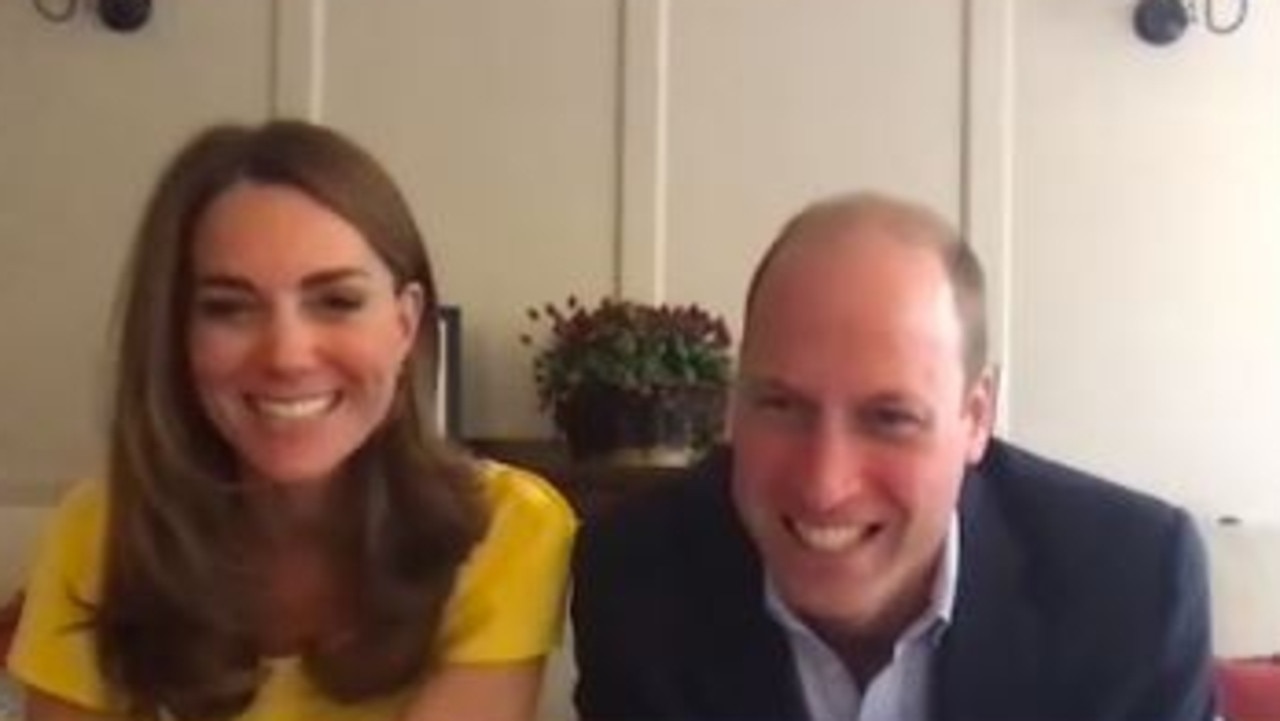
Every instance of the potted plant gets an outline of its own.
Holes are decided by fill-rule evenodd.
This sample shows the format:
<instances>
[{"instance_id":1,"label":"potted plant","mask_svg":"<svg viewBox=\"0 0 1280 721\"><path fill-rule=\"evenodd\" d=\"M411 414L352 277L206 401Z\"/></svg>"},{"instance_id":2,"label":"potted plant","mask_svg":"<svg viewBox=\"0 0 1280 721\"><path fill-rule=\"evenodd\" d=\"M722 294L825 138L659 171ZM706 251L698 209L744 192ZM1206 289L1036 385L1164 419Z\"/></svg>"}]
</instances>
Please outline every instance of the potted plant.
<instances>
[{"instance_id":1,"label":"potted plant","mask_svg":"<svg viewBox=\"0 0 1280 721\"><path fill-rule=\"evenodd\" d=\"M547 331L539 341L527 333L521 340L537 347L533 362L535 384L542 409L549 410L574 459L606 457L614 461L664 465L687 463L694 452L710 444L719 434L731 364L729 331L723 319L695 305L654 305L606 297L593 307L583 306L571 295L563 305L550 303L528 310L530 320Z\"/></svg>"}]
</instances>

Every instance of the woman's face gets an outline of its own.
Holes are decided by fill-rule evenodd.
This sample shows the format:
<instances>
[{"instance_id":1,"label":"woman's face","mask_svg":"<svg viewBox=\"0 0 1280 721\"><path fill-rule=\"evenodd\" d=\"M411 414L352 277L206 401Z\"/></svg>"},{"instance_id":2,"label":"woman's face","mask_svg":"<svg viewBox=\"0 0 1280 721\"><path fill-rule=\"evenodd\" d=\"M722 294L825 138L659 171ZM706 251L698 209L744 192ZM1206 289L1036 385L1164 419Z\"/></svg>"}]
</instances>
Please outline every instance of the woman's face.
<instances>
[{"instance_id":1,"label":"woman's face","mask_svg":"<svg viewBox=\"0 0 1280 721\"><path fill-rule=\"evenodd\" d=\"M322 484L332 478L386 417L395 395L398 376L411 349L422 311L422 289L412 283L397 292L392 274L355 227L302 192L288 185L245 182L229 187L209 205L195 226L192 251L193 299L189 312L189 361L198 397L207 416L236 453L243 478L282 484Z\"/></svg>"}]
</instances>

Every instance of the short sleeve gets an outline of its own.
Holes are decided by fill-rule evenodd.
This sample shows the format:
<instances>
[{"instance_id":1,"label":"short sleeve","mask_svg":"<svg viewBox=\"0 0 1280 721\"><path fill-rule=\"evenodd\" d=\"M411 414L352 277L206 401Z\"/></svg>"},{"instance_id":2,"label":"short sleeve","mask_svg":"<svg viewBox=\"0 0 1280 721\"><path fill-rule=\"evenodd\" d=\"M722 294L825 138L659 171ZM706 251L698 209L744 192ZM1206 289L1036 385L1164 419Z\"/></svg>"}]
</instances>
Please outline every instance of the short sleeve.
<instances>
[{"instance_id":1,"label":"short sleeve","mask_svg":"<svg viewBox=\"0 0 1280 721\"><path fill-rule=\"evenodd\" d=\"M108 706L106 686L97 670L92 630L88 625L92 606L100 597L101 564L107 501L105 486L99 483L83 483L74 487L63 499L47 526L29 577L21 616L7 661L9 673L25 684L58 698L92 710L106 710Z\"/></svg>"},{"instance_id":2,"label":"short sleeve","mask_svg":"<svg viewBox=\"0 0 1280 721\"><path fill-rule=\"evenodd\" d=\"M444 663L488 663L526 660L545 655L558 643L563 625L569 556L577 521L566 501L544 480L528 472L496 463L485 463L483 476L491 512L490 528L461 571L443 623L441 656Z\"/></svg>"}]
</instances>

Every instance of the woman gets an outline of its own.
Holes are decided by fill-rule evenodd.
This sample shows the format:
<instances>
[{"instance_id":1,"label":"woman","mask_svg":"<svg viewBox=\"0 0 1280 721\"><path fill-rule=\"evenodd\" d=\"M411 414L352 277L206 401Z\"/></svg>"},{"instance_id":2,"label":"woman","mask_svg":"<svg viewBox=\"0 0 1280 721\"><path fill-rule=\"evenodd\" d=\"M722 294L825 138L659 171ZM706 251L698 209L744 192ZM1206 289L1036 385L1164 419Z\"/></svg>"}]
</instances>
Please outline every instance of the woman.
<instances>
[{"instance_id":1,"label":"woman","mask_svg":"<svg viewBox=\"0 0 1280 721\"><path fill-rule=\"evenodd\" d=\"M163 175L145 213L124 281L107 483L76 486L57 512L31 582L9 667L29 690L28 717L33 720L174 717L182 719L528 719L534 714L542 660L558 636L573 517L564 502L540 479L507 466L471 461L443 444L418 402L420 380L434 378L436 294L420 235L403 198L375 160L332 131L300 122L274 121L259 128L219 127L204 132L181 151Z\"/></svg>"}]
</instances>

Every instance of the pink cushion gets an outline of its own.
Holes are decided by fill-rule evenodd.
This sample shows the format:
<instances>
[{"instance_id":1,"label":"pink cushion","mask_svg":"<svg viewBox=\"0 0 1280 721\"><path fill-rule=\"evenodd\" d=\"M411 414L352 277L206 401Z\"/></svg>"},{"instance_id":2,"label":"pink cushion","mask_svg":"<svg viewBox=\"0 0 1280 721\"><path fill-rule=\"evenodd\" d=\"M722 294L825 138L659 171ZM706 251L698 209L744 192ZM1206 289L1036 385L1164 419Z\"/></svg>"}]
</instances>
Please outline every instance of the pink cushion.
<instances>
[{"instance_id":1,"label":"pink cushion","mask_svg":"<svg viewBox=\"0 0 1280 721\"><path fill-rule=\"evenodd\" d=\"M1216 676L1220 714L1227 721L1280 721L1280 655L1270 658L1248 659L1229 659L1219 660L1216 666Z\"/></svg>"}]
</instances>

